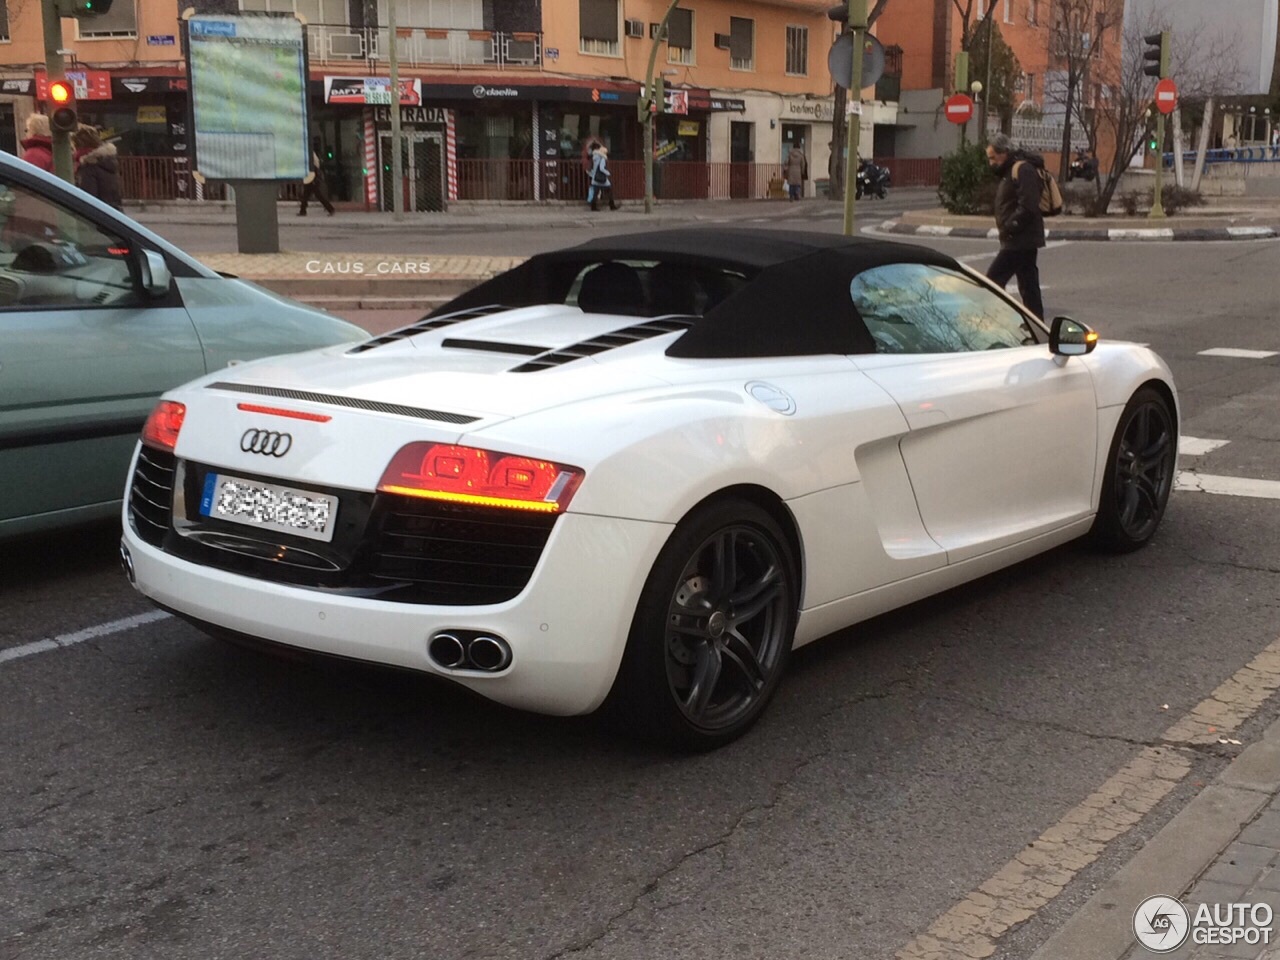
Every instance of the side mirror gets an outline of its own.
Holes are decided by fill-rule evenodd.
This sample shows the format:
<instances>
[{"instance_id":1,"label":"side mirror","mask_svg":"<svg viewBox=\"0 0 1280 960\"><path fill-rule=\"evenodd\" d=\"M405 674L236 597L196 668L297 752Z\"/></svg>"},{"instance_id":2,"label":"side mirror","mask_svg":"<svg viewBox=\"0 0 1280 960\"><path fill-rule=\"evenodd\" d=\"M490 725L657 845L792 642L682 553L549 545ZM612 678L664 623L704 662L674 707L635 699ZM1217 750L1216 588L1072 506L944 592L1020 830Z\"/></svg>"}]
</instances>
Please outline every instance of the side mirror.
<instances>
[{"instance_id":1,"label":"side mirror","mask_svg":"<svg viewBox=\"0 0 1280 960\"><path fill-rule=\"evenodd\" d=\"M159 298L167 295L171 287L172 277L163 254L153 250L141 249L137 259L139 282L143 290L153 298Z\"/></svg>"},{"instance_id":2,"label":"side mirror","mask_svg":"<svg viewBox=\"0 0 1280 960\"><path fill-rule=\"evenodd\" d=\"M1065 316L1054 317L1051 325L1049 346L1052 354L1064 357L1086 355L1093 351L1098 341L1098 334L1086 325Z\"/></svg>"}]
</instances>

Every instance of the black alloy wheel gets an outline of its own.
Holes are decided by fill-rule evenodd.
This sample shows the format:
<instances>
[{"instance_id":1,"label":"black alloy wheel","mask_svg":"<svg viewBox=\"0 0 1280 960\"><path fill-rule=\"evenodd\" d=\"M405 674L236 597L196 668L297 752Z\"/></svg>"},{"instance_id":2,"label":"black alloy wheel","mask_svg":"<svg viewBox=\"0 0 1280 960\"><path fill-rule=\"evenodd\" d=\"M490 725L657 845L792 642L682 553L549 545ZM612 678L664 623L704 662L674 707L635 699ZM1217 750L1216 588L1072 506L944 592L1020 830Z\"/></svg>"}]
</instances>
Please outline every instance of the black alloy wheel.
<instances>
[{"instance_id":1,"label":"black alloy wheel","mask_svg":"<svg viewBox=\"0 0 1280 960\"><path fill-rule=\"evenodd\" d=\"M610 699L611 713L629 729L686 749L711 749L743 734L760 715L777 687L791 648L797 616L798 599L796 565L787 538L770 515L749 501L727 500L704 505L678 526L651 571L635 616L627 651Z\"/></svg>"},{"instance_id":2,"label":"black alloy wheel","mask_svg":"<svg viewBox=\"0 0 1280 960\"><path fill-rule=\"evenodd\" d=\"M1148 386L1135 394L1123 412L1112 445L1093 534L1096 540L1105 547L1120 552L1138 549L1150 541L1162 520L1175 479L1178 437L1173 413L1164 395Z\"/></svg>"}]
</instances>

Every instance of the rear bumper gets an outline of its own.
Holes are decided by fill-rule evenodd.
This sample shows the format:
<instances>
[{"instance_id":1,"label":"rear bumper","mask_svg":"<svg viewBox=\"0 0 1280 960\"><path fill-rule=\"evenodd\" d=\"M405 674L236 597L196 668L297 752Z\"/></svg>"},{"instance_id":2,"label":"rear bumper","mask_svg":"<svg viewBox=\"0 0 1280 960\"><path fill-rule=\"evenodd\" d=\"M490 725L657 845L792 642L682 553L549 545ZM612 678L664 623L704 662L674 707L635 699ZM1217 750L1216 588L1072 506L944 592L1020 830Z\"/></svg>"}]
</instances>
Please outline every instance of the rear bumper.
<instances>
[{"instance_id":1,"label":"rear bumper","mask_svg":"<svg viewBox=\"0 0 1280 960\"><path fill-rule=\"evenodd\" d=\"M444 676L488 698L516 708L557 715L583 714L598 708L610 689L619 666L638 598L648 574L671 529L669 525L568 513L557 522L528 586L510 602L485 606L437 606L387 602L346 596L262 580L198 565L172 556L138 538L124 510L124 540L132 560L137 590L158 604L196 620L245 635L316 652L406 668ZM496 674L438 668L427 656L428 640L441 630L472 630L498 634L511 645L512 663Z\"/></svg>"}]
</instances>

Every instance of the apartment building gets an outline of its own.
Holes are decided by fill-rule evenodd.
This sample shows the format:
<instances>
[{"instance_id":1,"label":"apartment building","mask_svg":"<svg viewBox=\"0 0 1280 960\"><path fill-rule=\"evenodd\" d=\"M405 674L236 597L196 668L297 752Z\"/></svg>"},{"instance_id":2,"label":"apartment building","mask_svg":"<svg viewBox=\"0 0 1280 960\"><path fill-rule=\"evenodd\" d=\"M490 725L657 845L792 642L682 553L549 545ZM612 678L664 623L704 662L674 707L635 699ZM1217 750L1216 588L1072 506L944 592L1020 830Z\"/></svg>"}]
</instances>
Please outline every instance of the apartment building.
<instances>
[{"instance_id":1,"label":"apartment building","mask_svg":"<svg viewBox=\"0 0 1280 960\"><path fill-rule=\"evenodd\" d=\"M654 120L659 196L759 196L793 144L803 144L815 178L825 176L831 138L832 90L826 56L838 29L826 16L827 0L685 0L673 11L665 37L657 37L666 0L393 0L410 208L432 209L451 199L573 200L586 192L581 160L590 142L604 141L620 171L619 195L637 195L642 188L643 127L637 116L637 104L655 42L658 71L667 84L665 110ZM174 176L153 189L190 195L188 94L178 7L168 0L115 0L109 13L95 20L63 21L63 41L84 118L117 136L124 157L163 159ZM384 208L390 205L390 106L370 106L366 81L389 76L389 0L190 0L196 12L296 14L306 22L312 128L323 144L325 175L340 202ZM43 107L40 0L3 0L0 46L0 147L13 150L26 113Z\"/></svg>"},{"instance_id":2,"label":"apartment building","mask_svg":"<svg viewBox=\"0 0 1280 960\"><path fill-rule=\"evenodd\" d=\"M1028 147L1043 152L1054 169L1061 148L1065 97L1065 66L1055 46L1062 42L1062 31L1054 29L1055 18L1061 18L1068 9L1081 10L1091 5L1061 0L958 0L892 0L877 23L880 39L903 48L901 107L894 133L897 152L917 156L937 156L956 148L959 134L941 113L942 99L954 92L954 66L956 54L961 50L965 26L959 8L968 6L971 24L982 30L993 24L1017 58L1021 75L1014 92L1015 108L1012 124L1015 137ZM1106 16L1100 33L1095 23L1078 27L1074 32L1086 49L1095 49L1098 57L1119 57L1122 46L1118 3L1116 20ZM1082 92L1087 104L1100 94L1099 85L1087 79ZM1072 141L1081 147L1087 142L1078 124ZM1001 120L993 113L989 119L992 127L998 130ZM1103 8L1100 3L1091 9L1095 14Z\"/></svg>"}]
</instances>

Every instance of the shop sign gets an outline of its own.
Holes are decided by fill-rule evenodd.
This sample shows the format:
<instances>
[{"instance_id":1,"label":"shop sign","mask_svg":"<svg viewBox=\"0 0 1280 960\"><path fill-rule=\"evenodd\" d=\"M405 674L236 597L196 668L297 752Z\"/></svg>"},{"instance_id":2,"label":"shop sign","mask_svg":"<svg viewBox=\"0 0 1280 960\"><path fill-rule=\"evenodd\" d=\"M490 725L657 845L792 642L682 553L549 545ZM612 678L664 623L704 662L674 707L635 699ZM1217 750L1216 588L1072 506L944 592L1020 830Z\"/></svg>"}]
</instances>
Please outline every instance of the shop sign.
<instances>
[{"instance_id":1,"label":"shop sign","mask_svg":"<svg viewBox=\"0 0 1280 960\"><path fill-rule=\"evenodd\" d=\"M139 124L167 124L167 112L165 106L138 106L136 121Z\"/></svg>"},{"instance_id":2,"label":"shop sign","mask_svg":"<svg viewBox=\"0 0 1280 960\"><path fill-rule=\"evenodd\" d=\"M408 106L401 106L400 111L401 122L412 124L446 124L446 109L442 107ZM388 125L391 121L390 107L375 107L374 115L376 123Z\"/></svg>"},{"instance_id":3,"label":"shop sign","mask_svg":"<svg viewBox=\"0 0 1280 960\"><path fill-rule=\"evenodd\" d=\"M787 101L785 105L785 112L783 119L799 117L815 120L821 122L831 122L834 117L834 106L832 102L824 100L803 100L801 101Z\"/></svg>"},{"instance_id":4,"label":"shop sign","mask_svg":"<svg viewBox=\"0 0 1280 960\"><path fill-rule=\"evenodd\" d=\"M678 126L678 135L682 137L691 136L698 136L700 132L700 123L696 121L681 121Z\"/></svg>"},{"instance_id":5,"label":"shop sign","mask_svg":"<svg viewBox=\"0 0 1280 960\"><path fill-rule=\"evenodd\" d=\"M670 114L679 115L687 115L689 110L689 93L685 90L674 90L668 89L665 93L665 111Z\"/></svg>"},{"instance_id":6,"label":"shop sign","mask_svg":"<svg viewBox=\"0 0 1280 960\"><path fill-rule=\"evenodd\" d=\"M175 46L175 35L148 35L146 44L154 46Z\"/></svg>"},{"instance_id":7,"label":"shop sign","mask_svg":"<svg viewBox=\"0 0 1280 960\"><path fill-rule=\"evenodd\" d=\"M324 77L324 103L359 105L379 102L389 104L390 78L328 76ZM419 105L422 101L422 87L420 78L400 79L400 104L405 105ZM375 97L386 96L381 100L372 100L366 99L371 95Z\"/></svg>"},{"instance_id":8,"label":"shop sign","mask_svg":"<svg viewBox=\"0 0 1280 960\"><path fill-rule=\"evenodd\" d=\"M18 79L5 79L0 86L0 92L6 93L29 94L31 91L31 86L33 81L29 78L22 78Z\"/></svg>"},{"instance_id":9,"label":"shop sign","mask_svg":"<svg viewBox=\"0 0 1280 960\"><path fill-rule=\"evenodd\" d=\"M111 75L108 71L92 70L68 70L65 75L67 80L71 82L75 99L79 101L86 100L111 100ZM35 75L37 100L48 100L48 80L45 72L40 72Z\"/></svg>"}]
</instances>

